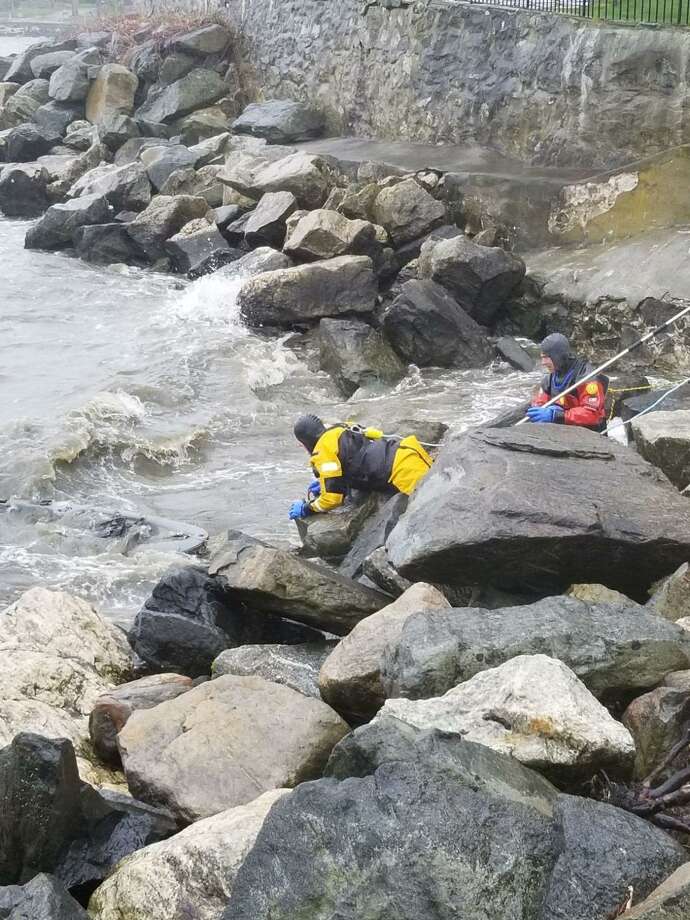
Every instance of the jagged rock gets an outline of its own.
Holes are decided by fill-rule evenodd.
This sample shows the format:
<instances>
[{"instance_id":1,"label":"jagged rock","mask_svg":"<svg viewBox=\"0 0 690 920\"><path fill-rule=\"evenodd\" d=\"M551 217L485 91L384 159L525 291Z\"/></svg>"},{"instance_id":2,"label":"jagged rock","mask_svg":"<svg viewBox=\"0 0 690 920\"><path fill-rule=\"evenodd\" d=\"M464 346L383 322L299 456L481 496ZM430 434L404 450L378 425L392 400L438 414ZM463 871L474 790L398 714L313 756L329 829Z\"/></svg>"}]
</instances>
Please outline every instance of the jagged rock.
<instances>
[{"instance_id":1,"label":"jagged rock","mask_svg":"<svg viewBox=\"0 0 690 920\"><path fill-rule=\"evenodd\" d=\"M186 147L182 145L166 146L157 147L148 147L141 151L140 158L145 167L150 180L156 190L160 190L170 175L177 170L187 167L194 167L196 162L194 154Z\"/></svg>"},{"instance_id":2,"label":"jagged rock","mask_svg":"<svg viewBox=\"0 0 690 920\"><path fill-rule=\"evenodd\" d=\"M377 509L382 496L372 493L353 492L342 506L326 514L319 514L295 521L302 544L300 554L306 557L315 557L331 560L341 558L346 555L354 540L368 519Z\"/></svg>"},{"instance_id":3,"label":"jagged rock","mask_svg":"<svg viewBox=\"0 0 690 920\"><path fill-rule=\"evenodd\" d=\"M242 287L238 295L238 302L243 317L249 325L291 326L296 323L313 322L325 316L336 316L347 313L368 313L374 310L377 288L371 260L363 256L344 256L337 258L265 273L249 280Z\"/></svg>"},{"instance_id":4,"label":"jagged rock","mask_svg":"<svg viewBox=\"0 0 690 920\"><path fill-rule=\"evenodd\" d=\"M96 80L91 84L86 101L86 119L93 124L100 124L114 114L132 115L134 100L138 84L138 80L135 74L120 64L110 63L100 68Z\"/></svg>"},{"instance_id":5,"label":"jagged rock","mask_svg":"<svg viewBox=\"0 0 690 920\"><path fill-rule=\"evenodd\" d=\"M20 83L8 82L0 82L0 107L4 106L7 101L15 94L20 87Z\"/></svg>"},{"instance_id":6,"label":"jagged rock","mask_svg":"<svg viewBox=\"0 0 690 920\"><path fill-rule=\"evenodd\" d=\"M504 360L514 368L526 372L530 372L534 370L535 366L535 361L528 351L524 348L513 338L509 336L501 336L496 343L496 350Z\"/></svg>"},{"instance_id":7,"label":"jagged rock","mask_svg":"<svg viewBox=\"0 0 690 920\"><path fill-rule=\"evenodd\" d=\"M8 161L15 163L23 163L34 161L49 151L60 139L59 134L39 128L31 124L25 124L12 129L6 139L6 150Z\"/></svg>"},{"instance_id":8,"label":"jagged rock","mask_svg":"<svg viewBox=\"0 0 690 920\"><path fill-rule=\"evenodd\" d=\"M52 51L47 53L38 55L31 60L30 67L34 78L39 79L47 79L58 69L74 57L74 51Z\"/></svg>"},{"instance_id":9,"label":"jagged rock","mask_svg":"<svg viewBox=\"0 0 690 920\"><path fill-rule=\"evenodd\" d=\"M345 396L349 397L360 387L381 381L390 384L398 382L405 374L406 368L380 333L364 321L356 319L334 319L324 318L319 323L320 367L330 375Z\"/></svg>"},{"instance_id":10,"label":"jagged rock","mask_svg":"<svg viewBox=\"0 0 690 920\"><path fill-rule=\"evenodd\" d=\"M626 920L682 920L686 916L690 915L690 865L686 864L678 869L670 876L643 901L624 914Z\"/></svg>"},{"instance_id":11,"label":"jagged rock","mask_svg":"<svg viewBox=\"0 0 690 920\"><path fill-rule=\"evenodd\" d=\"M677 570L659 585L655 586L655 590L647 605L649 609L668 620L675 621L690 615L690 566L684 562Z\"/></svg>"},{"instance_id":12,"label":"jagged rock","mask_svg":"<svg viewBox=\"0 0 690 920\"><path fill-rule=\"evenodd\" d=\"M211 675L215 678L229 674L239 676L256 676L275 683L283 684L307 696L321 699L319 688L319 669L333 648L334 642L320 642L289 645L247 645L222 652L213 663Z\"/></svg>"},{"instance_id":13,"label":"jagged rock","mask_svg":"<svg viewBox=\"0 0 690 920\"><path fill-rule=\"evenodd\" d=\"M158 920L163 916L168 920L216 920L228 901L237 871L254 843L268 812L287 790L277 789L267 792L245 805L238 806L197 822L166 841L143 848L116 868L115 872L96 890L89 904L90 914L99 920L122 920L123 914L142 920Z\"/></svg>"},{"instance_id":14,"label":"jagged rock","mask_svg":"<svg viewBox=\"0 0 690 920\"><path fill-rule=\"evenodd\" d=\"M51 99L61 102L84 102L88 95L90 83L87 63L77 58L73 58L64 63L51 74L49 85L49 94Z\"/></svg>"},{"instance_id":15,"label":"jagged rock","mask_svg":"<svg viewBox=\"0 0 690 920\"><path fill-rule=\"evenodd\" d=\"M222 131L202 140L190 147L191 152L195 155L197 166L200 168L210 164L223 155L229 142L230 136L227 131Z\"/></svg>"},{"instance_id":16,"label":"jagged rock","mask_svg":"<svg viewBox=\"0 0 690 920\"><path fill-rule=\"evenodd\" d=\"M484 324L490 323L498 311L518 286L525 274L525 264L519 257L500 248L480 246L461 235L446 240L430 241L423 245L419 259L419 276L435 281L445 287L464 309L477 321Z\"/></svg>"},{"instance_id":17,"label":"jagged rock","mask_svg":"<svg viewBox=\"0 0 690 920\"><path fill-rule=\"evenodd\" d=\"M400 356L405 360L422 367L433 366L469 368L483 366L490 362L492 354L485 332L440 285L428 280L410 280L403 285L400 293L384 312L382 322L384 333Z\"/></svg>"},{"instance_id":18,"label":"jagged rock","mask_svg":"<svg viewBox=\"0 0 690 920\"><path fill-rule=\"evenodd\" d=\"M191 273L196 277L214 270L224 264L224 260L233 261L241 255L240 251L231 249L214 224L209 224L204 218L192 221L165 243L165 249L171 260L174 267L178 272Z\"/></svg>"},{"instance_id":19,"label":"jagged rock","mask_svg":"<svg viewBox=\"0 0 690 920\"><path fill-rule=\"evenodd\" d=\"M290 267L291 263L288 257L282 253L269 247L261 247L243 255L239 259L220 269L224 277L245 279L264 273Z\"/></svg>"},{"instance_id":20,"label":"jagged rock","mask_svg":"<svg viewBox=\"0 0 690 920\"><path fill-rule=\"evenodd\" d=\"M103 761L119 765L120 759L117 744L117 736L133 712L142 709L150 709L162 702L176 697L192 688L192 678L172 673L164 673L141 678L137 680L123 684L100 696L96 701L89 717L89 734L96 753Z\"/></svg>"},{"instance_id":21,"label":"jagged rock","mask_svg":"<svg viewBox=\"0 0 690 920\"><path fill-rule=\"evenodd\" d=\"M99 195L105 198L112 207L115 214L121 211L139 211L147 207L151 201L151 186L143 167L136 163L129 163L121 166L110 164L97 167L84 175L71 187L68 194L73 198L92 195Z\"/></svg>"},{"instance_id":22,"label":"jagged rock","mask_svg":"<svg viewBox=\"0 0 690 920\"><path fill-rule=\"evenodd\" d=\"M11 165L4 168L0 174L0 209L6 217L37 217L51 204L47 191L49 180L49 173L45 168L35 163L22 165Z\"/></svg>"},{"instance_id":23,"label":"jagged rock","mask_svg":"<svg viewBox=\"0 0 690 920\"><path fill-rule=\"evenodd\" d=\"M83 226L103 223L111 217L112 211L105 198L96 194L92 194L73 199L61 204L54 205L48 209L38 223L27 232L24 246L29 249L56 250L71 246L77 229Z\"/></svg>"},{"instance_id":24,"label":"jagged rock","mask_svg":"<svg viewBox=\"0 0 690 920\"><path fill-rule=\"evenodd\" d=\"M10 920L89 920L87 913L80 905L54 877L41 872L23 887L13 886L19 893L12 899L10 912L0 911L0 917Z\"/></svg>"},{"instance_id":25,"label":"jagged rock","mask_svg":"<svg viewBox=\"0 0 690 920\"><path fill-rule=\"evenodd\" d=\"M245 225L245 238L248 244L252 246L267 245L282 248L286 231L286 219L297 209L297 202L293 194L289 192L264 193L253 212L251 212Z\"/></svg>"},{"instance_id":26,"label":"jagged rock","mask_svg":"<svg viewBox=\"0 0 690 920\"><path fill-rule=\"evenodd\" d=\"M432 469L416 489L413 503L388 538L387 549L393 565L406 577L458 585L489 584L510 590L526 584L558 592L574 582L597 582L640 600L651 584L686 560L690 551L690 520L685 499L652 467L629 449L581 428L546 424L504 429L484 428L448 438ZM548 542L548 575L543 564L543 551Z\"/></svg>"},{"instance_id":27,"label":"jagged rock","mask_svg":"<svg viewBox=\"0 0 690 920\"><path fill-rule=\"evenodd\" d=\"M664 472L677 488L683 489L690 484L690 410L658 411L633 419L631 427L637 449L644 458Z\"/></svg>"},{"instance_id":28,"label":"jagged rock","mask_svg":"<svg viewBox=\"0 0 690 920\"><path fill-rule=\"evenodd\" d=\"M37 108L34 117L34 121L38 128L51 137L57 139L52 142L57 143L70 123L77 119L81 113L78 107L51 101Z\"/></svg>"},{"instance_id":29,"label":"jagged rock","mask_svg":"<svg viewBox=\"0 0 690 920\"><path fill-rule=\"evenodd\" d=\"M80 177L95 168L98 163L102 162L107 153L106 149L99 143L95 143L84 152L76 155L68 148L64 148L69 153L59 156L53 154L39 158L37 162L39 166L43 166L47 170L49 183L47 189L48 197L53 201L62 202L69 194L71 188ZM53 148L54 152L59 148Z\"/></svg>"},{"instance_id":30,"label":"jagged rock","mask_svg":"<svg viewBox=\"0 0 690 920\"><path fill-rule=\"evenodd\" d=\"M302 103L286 100L270 100L262 103L252 103L245 108L242 113L232 124L232 129L235 134L246 134L265 139L272 144L287 144L314 139L323 133L325 122L321 114Z\"/></svg>"},{"instance_id":31,"label":"jagged rock","mask_svg":"<svg viewBox=\"0 0 690 920\"><path fill-rule=\"evenodd\" d=\"M61 42L42 42L31 45L27 50L13 59L9 69L4 76L5 80L18 82L24 84L33 79L33 73L30 63L37 57L47 53L65 51L75 52L76 44L72 39Z\"/></svg>"},{"instance_id":32,"label":"jagged rock","mask_svg":"<svg viewBox=\"0 0 690 920\"><path fill-rule=\"evenodd\" d=\"M395 598L403 594L413 583L402 577L390 563L384 545L366 555L361 564L361 573L380 589Z\"/></svg>"},{"instance_id":33,"label":"jagged rock","mask_svg":"<svg viewBox=\"0 0 690 920\"><path fill-rule=\"evenodd\" d=\"M304 215L291 229L284 247L285 252L292 256L309 261L336 257L348 254L360 254L373 255L379 244L377 240L377 227L368 221L358 220L349 220L335 210L319 209Z\"/></svg>"},{"instance_id":34,"label":"jagged rock","mask_svg":"<svg viewBox=\"0 0 690 920\"><path fill-rule=\"evenodd\" d=\"M220 166L206 166L198 170L188 167L175 171L170 174L161 188L161 194L172 195L186 194L205 198L210 208L216 208L221 206L223 198L223 185L216 179Z\"/></svg>"},{"instance_id":35,"label":"jagged rock","mask_svg":"<svg viewBox=\"0 0 690 920\"><path fill-rule=\"evenodd\" d=\"M149 147L156 146L160 147L172 143L165 138L149 137L139 137L137 138L131 138L124 143L115 154L113 162L118 166L139 161L139 153L143 150Z\"/></svg>"},{"instance_id":36,"label":"jagged rock","mask_svg":"<svg viewBox=\"0 0 690 920\"><path fill-rule=\"evenodd\" d=\"M225 596L217 582L192 567L171 571L161 579L137 615L129 634L131 644L138 656L152 669L159 671L175 671L195 678L209 673L212 663L224 649L251 643L298 643L318 640L320 635L304 626L283 620L280 616L258 616Z\"/></svg>"},{"instance_id":37,"label":"jagged rock","mask_svg":"<svg viewBox=\"0 0 690 920\"><path fill-rule=\"evenodd\" d=\"M177 36L172 41L172 47L177 50L194 55L206 56L218 53L226 49L231 39L231 34L229 30L217 24L211 24Z\"/></svg>"},{"instance_id":38,"label":"jagged rock","mask_svg":"<svg viewBox=\"0 0 690 920\"><path fill-rule=\"evenodd\" d=\"M136 111L136 118L167 124L197 109L212 104L227 94L228 86L216 72L202 68L196 68L180 79L156 92L151 92L145 102Z\"/></svg>"},{"instance_id":39,"label":"jagged rock","mask_svg":"<svg viewBox=\"0 0 690 920\"><path fill-rule=\"evenodd\" d=\"M335 750L331 761L346 769L331 772L347 781L329 778L300 786L274 805L237 876L223 920L287 920L305 913L312 920L357 920L364 916L389 916L392 908L398 920L461 917L466 920L508 916L538 920L600 920L618 906L631 883L642 897L686 859L682 848L661 831L635 816L601 803L558 794L548 782L513 759L467 741L386 722L385 734L368 726L349 735ZM351 750L348 760L340 751Z\"/></svg>"},{"instance_id":40,"label":"jagged rock","mask_svg":"<svg viewBox=\"0 0 690 920\"><path fill-rule=\"evenodd\" d=\"M62 141L63 145L80 152L85 152L92 146L97 137L94 127L90 123L80 120L72 122L67 128L65 136Z\"/></svg>"},{"instance_id":41,"label":"jagged rock","mask_svg":"<svg viewBox=\"0 0 690 920\"><path fill-rule=\"evenodd\" d=\"M416 180L409 178L389 187L380 190L374 202L373 211L375 222L385 228L396 246L421 236L446 220L446 210L443 203L434 199Z\"/></svg>"},{"instance_id":42,"label":"jagged rock","mask_svg":"<svg viewBox=\"0 0 690 920\"><path fill-rule=\"evenodd\" d=\"M613 718L563 662L540 654L529 656L518 656L500 665L477 674L441 697L425 700L391 699L384 703L380 716L394 718L423 730L433 729L454 734L511 756L541 773L558 785L588 780L600 770L623 779L630 777L635 756L635 745L629 731Z\"/></svg>"},{"instance_id":43,"label":"jagged rock","mask_svg":"<svg viewBox=\"0 0 690 920\"><path fill-rule=\"evenodd\" d=\"M630 598L620 592L608 588L599 584L576 584L569 587L567 595L591 604L618 604L627 605L633 603Z\"/></svg>"},{"instance_id":44,"label":"jagged rock","mask_svg":"<svg viewBox=\"0 0 690 920\"><path fill-rule=\"evenodd\" d=\"M261 166L251 174L246 185L239 183L232 185L244 194L248 193L255 198L266 193L284 191L291 192L295 197L299 206L308 209L320 208L329 190L329 181L323 160L319 157L301 152L297 152Z\"/></svg>"},{"instance_id":45,"label":"jagged rock","mask_svg":"<svg viewBox=\"0 0 690 920\"><path fill-rule=\"evenodd\" d=\"M441 695L477 674L519 655L548 654L563 661L596 697L607 699L657 686L666 674L686 668L690 649L690 641L685 631L636 605L592 605L567 597L555 596L531 604L493 609L468 607L428 613L420 609L405 621L397 646L389 649L383 671L383 681L387 696L420 699Z\"/></svg>"},{"instance_id":46,"label":"jagged rock","mask_svg":"<svg viewBox=\"0 0 690 920\"><path fill-rule=\"evenodd\" d=\"M99 225L81 227L75 233L73 242L75 250L78 256L86 261L98 264L109 264L118 263L141 266L146 265L147 259L127 232L126 226L121 223L113 222Z\"/></svg>"},{"instance_id":47,"label":"jagged rock","mask_svg":"<svg viewBox=\"0 0 690 920\"><path fill-rule=\"evenodd\" d=\"M173 51L166 54L161 64L155 86L154 91L160 89L173 83L185 76L196 66L197 62L195 58L188 54Z\"/></svg>"},{"instance_id":48,"label":"jagged rock","mask_svg":"<svg viewBox=\"0 0 690 920\"><path fill-rule=\"evenodd\" d=\"M153 710L133 713L118 738L129 789L144 800L168 807L180 823L188 823L249 802L267 790L293 786L320 776L333 746L348 732L348 726L325 704L287 687L258 678L226 675L203 684L173 700L162 703Z\"/></svg>"},{"instance_id":49,"label":"jagged rock","mask_svg":"<svg viewBox=\"0 0 690 920\"><path fill-rule=\"evenodd\" d=\"M204 198L184 195L175 197L158 195L154 197L148 207L135 218L127 227L128 232L150 261L166 257L165 242L181 230L189 221L204 217L209 209Z\"/></svg>"},{"instance_id":50,"label":"jagged rock","mask_svg":"<svg viewBox=\"0 0 690 920\"><path fill-rule=\"evenodd\" d=\"M0 112L0 128L9 128L21 125L31 120L38 108L49 101L48 90L48 80L32 80L19 88L8 100Z\"/></svg>"},{"instance_id":51,"label":"jagged rock","mask_svg":"<svg viewBox=\"0 0 690 920\"><path fill-rule=\"evenodd\" d=\"M405 620L418 610L447 608L451 605L437 588L423 583L416 583L410 587L396 600L362 620L341 640L322 665L319 677L319 686L322 698L349 721L362 722L374 716L384 703L386 698L381 676L388 648L396 648Z\"/></svg>"},{"instance_id":52,"label":"jagged rock","mask_svg":"<svg viewBox=\"0 0 690 920\"><path fill-rule=\"evenodd\" d=\"M390 600L386 596L336 574L329 569L304 560L286 551L268 545L236 531L230 531L225 545L214 554L209 564L209 575L214 576L231 601L243 603L255 611L282 615L337 634L345 634L360 620L384 606Z\"/></svg>"},{"instance_id":53,"label":"jagged rock","mask_svg":"<svg viewBox=\"0 0 690 920\"><path fill-rule=\"evenodd\" d=\"M628 707L623 716L623 722L634 738L636 751L635 768L635 778L639 780L645 779L652 771L659 767L674 745L681 740L690 720L690 692L683 688L664 686L636 698ZM673 771L690 766L690 756L687 749L674 759L672 767Z\"/></svg>"},{"instance_id":54,"label":"jagged rock","mask_svg":"<svg viewBox=\"0 0 690 920\"><path fill-rule=\"evenodd\" d=\"M365 561L375 550L384 545L389 534L401 515L407 507L408 497L402 494L398 494L387 499L377 512L370 517L357 535L339 569L343 575L354 578L360 575ZM386 587L380 585L384 591L389 591ZM403 592L394 592L395 596Z\"/></svg>"},{"instance_id":55,"label":"jagged rock","mask_svg":"<svg viewBox=\"0 0 690 920\"><path fill-rule=\"evenodd\" d=\"M113 112L104 116L98 125L98 134L102 142L110 151L115 152L129 140L138 137L140 132L136 122L129 116L121 113Z\"/></svg>"},{"instance_id":56,"label":"jagged rock","mask_svg":"<svg viewBox=\"0 0 690 920\"><path fill-rule=\"evenodd\" d=\"M216 105L208 106L194 111L170 124L170 130L171 134L179 135L181 142L191 146L197 146L202 142L219 134L228 132L230 120L223 100Z\"/></svg>"}]
</instances>

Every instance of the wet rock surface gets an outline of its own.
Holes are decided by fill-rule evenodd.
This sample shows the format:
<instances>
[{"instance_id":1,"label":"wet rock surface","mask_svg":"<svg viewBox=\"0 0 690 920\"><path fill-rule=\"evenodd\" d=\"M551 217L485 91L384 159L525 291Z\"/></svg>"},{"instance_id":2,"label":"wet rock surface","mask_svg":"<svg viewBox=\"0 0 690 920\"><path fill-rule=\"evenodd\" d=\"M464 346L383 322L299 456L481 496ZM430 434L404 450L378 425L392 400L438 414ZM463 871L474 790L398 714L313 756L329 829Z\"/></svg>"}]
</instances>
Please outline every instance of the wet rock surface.
<instances>
[{"instance_id":1,"label":"wet rock surface","mask_svg":"<svg viewBox=\"0 0 690 920\"><path fill-rule=\"evenodd\" d=\"M215 678L230 674L240 676L258 676L275 683L283 684L308 696L321 699L319 688L319 671L324 661L333 649L335 643L331 641L318 643L302 643L290 645L247 645L222 652L213 663L211 675Z\"/></svg>"}]
</instances>

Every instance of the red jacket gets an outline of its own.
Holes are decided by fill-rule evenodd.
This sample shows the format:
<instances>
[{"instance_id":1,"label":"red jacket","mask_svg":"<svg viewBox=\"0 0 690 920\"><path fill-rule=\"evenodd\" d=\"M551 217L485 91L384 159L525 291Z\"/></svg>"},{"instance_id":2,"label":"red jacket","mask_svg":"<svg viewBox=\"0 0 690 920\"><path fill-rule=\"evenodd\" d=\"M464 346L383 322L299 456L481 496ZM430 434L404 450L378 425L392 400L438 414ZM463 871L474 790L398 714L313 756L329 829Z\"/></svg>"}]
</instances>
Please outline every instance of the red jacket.
<instances>
[{"instance_id":1,"label":"red jacket","mask_svg":"<svg viewBox=\"0 0 690 920\"><path fill-rule=\"evenodd\" d=\"M555 404L564 408L564 423L586 427L598 431L605 431L606 419L605 405L608 380L604 375L600 375L579 386L568 395L558 400ZM561 381L554 373L545 377L537 394L531 403L535 406L544 405L561 391L566 390L574 382L591 372L591 368L585 361L579 361L574 368L574 373L569 374Z\"/></svg>"}]
</instances>

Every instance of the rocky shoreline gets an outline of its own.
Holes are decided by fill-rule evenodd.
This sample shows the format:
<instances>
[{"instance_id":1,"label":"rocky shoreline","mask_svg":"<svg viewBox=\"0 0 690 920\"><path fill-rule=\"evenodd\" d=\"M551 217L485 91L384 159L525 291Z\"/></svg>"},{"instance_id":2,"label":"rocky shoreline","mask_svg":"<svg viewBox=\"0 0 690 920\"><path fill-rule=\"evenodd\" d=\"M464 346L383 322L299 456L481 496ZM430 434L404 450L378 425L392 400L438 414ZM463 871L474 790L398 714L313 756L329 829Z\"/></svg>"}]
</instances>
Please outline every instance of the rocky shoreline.
<instances>
[{"instance_id":1,"label":"rocky shoreline","mask_svg":"<svg viewBox=\"0 0 690 920\"><path fill-rule=\"evenodd\" d=\"M583 429L554 425L511 426L508 417L460 434L438 425L423 436L441 444L435 464L410 500L355 496L341 510L299 522L299 554L232 530L211 539L205 551L162 577L125 635L83 600L35 586L0 615L0 920L389 920L512 917L522 920L661 920L690 913L688 743L690 739L690 515L690 403L682 389L658 411L634 418L651 400L641 373L624 381L639 392L612 407L633 420L630 448ZM371 381L395 384L410 364L464 369L486 365L498 356L531 370L533 357L506 333L541 334L566 320L587 329L588 318L553 309L510 246L508 227L473 225L443 174L428 169L413 174L306 153L293 146L323 130L318 111L286 100L247 104L229 29L214 22L165 39L142 34L119 62L112 34L89 34L33 49L7 63L0 89L0 208L7 216L38 217L26 234L28 248L72 252L94 263L139 265L195 278L212 271L229 280L244 322L252 327L319 335L321 362L346 398ZM633 316L611 309L608 346L665 318L675 305L656 300ZM646 353L645 371L683 358L666 339Z\"/></svg>"}]
</instances>

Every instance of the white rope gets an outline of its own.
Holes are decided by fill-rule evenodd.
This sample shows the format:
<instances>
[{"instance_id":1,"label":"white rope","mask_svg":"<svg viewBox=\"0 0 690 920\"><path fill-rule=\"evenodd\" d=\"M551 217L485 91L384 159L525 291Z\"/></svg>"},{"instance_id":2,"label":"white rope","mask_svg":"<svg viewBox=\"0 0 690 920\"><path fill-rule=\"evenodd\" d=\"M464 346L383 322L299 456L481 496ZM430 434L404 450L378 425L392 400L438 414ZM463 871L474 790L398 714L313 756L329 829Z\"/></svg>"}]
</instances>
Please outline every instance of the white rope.
<instances>
[{"instance_id":1,"label":"white rope","mask_svg":"<svg viewBox=\"0 0 690 920\"><path fill-rule=\"evenodd\" d=\"M606 434L630 424L637 419L651 411L655 408L674 392L684 385L690 382L690 376L668 390L652 404L628 420L624 421L620 419L616 424L608 426Z\"/></svg>"}]
</instances>

